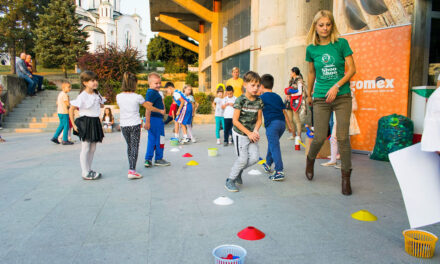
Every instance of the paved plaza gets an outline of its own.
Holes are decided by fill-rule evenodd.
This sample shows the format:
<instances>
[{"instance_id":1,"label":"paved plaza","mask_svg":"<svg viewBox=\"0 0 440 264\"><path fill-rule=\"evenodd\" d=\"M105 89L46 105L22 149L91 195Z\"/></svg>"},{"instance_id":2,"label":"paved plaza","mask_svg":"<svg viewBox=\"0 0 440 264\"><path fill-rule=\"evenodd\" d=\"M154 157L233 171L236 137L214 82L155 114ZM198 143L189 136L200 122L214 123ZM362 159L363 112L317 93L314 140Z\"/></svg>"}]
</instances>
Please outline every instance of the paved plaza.
<instances>
[{"instance_id":1,"label":"paved plaza","mask_svg":"<svg viewBox=\"0 0 440 264\"><path fill-rule=\"evenodd\" d=\"M167 140L165 158L173 163L171 167L143 168L147 134L143 131L137 170L145 176L139 180L127 180L128 165L125 142L120 133L107 134L102 144L98 145L92 168L103 173L103 178L97 181L85 181L81 179L79 160L80 145L78 141L72 146L54 145L49 140L53 134L22 134L2 133L7 142L0 145L0 263L88 263L201 264L214 263L211 251L220 244L235 244L243 246L248 251L247 264L280 263L440 263L439 247L434 258L426 260L411 257L404 250L403 230L408 229L409 225L399 186L389 163L370 160L366 155L353 154L352 196L343 196L340 192L340 170L318 166L325 161L316 160L315 178L311 183L304 177L305 151L293 151L293 142L282 136L282 147L286 178L285 182L271 182L258 164L251 168L260 170L261 175L249 175L245 171L240 192L230 193L224 189L224 183L235 157L233 147L219 146L219 156L208 157L208 148L215 146L214 125L196 125L194 130L199 142L186 145L178 152L172 152ZM265 239L257 241L242 240L235 234L247 226L254 226L266 233ZM378 217L377 222L362 222L352 219L350 214L362 209L368 210ZM223 194L236 202L229 206L216 206L212 201ZM259 153L264 157L267 148L263 127ZM440 236L440 223L423 228ZM199 166L190 167L185 165L190 160L198 161ZM182 158L185 152L191 153L194 158ZM166 129L168 140L171 134L169 125Z\"/></svg>"}]
</instances>

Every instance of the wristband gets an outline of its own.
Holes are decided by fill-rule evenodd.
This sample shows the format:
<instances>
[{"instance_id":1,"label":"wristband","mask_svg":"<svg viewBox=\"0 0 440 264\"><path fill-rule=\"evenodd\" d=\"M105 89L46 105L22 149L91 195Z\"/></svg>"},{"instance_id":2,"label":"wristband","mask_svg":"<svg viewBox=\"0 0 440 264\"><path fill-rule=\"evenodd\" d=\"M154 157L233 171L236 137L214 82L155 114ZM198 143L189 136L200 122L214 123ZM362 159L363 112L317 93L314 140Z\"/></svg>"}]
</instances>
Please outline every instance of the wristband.
<instances>
[{"instance_id":1,"label":"wristband","mask_svg":"<svg viewBox=\"0 0 440 264\"><path fill-rule=\"evenodd\" d=\"M339 90L340 86L337 82L335 85Z\"/></svg>"}]
</instances>

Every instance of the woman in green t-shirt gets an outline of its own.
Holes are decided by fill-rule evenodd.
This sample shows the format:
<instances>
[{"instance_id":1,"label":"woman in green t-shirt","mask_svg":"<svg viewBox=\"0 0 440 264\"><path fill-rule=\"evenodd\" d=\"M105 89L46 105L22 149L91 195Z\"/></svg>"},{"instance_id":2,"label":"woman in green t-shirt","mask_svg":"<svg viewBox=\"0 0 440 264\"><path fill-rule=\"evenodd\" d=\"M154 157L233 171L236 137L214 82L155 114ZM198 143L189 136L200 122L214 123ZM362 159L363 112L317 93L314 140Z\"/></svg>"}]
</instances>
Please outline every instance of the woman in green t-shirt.
<instances>
[{"instance_id":1,"label":"woman in green t-shirt","mask_svg":"<svg viewBox=\"0 0 440 264\"><path fill-rule=\"evenodd\" d=\"M310 149L308 153L306 167L306 177L312 181L314 174L314 165L315 159L323 144L327 137L330 115L334 110L336 114L336 119L338 124L336 133L341 157L342 191L343 195L351 195L351 191L350 178L352 169L351 164L351 149L349 137L349 128L352 103L349 84L349 80L355 73L355 66L352 55L353 53L346 39L340 38L332 13L326 10L321 10L315 16L312 25L308 34L308 41L310 44L306 50L306 60L309 65L308 79L309 85L307 93L307 102L310 106L313 103L314 118L314 139L311 144ZM312 101L312 90L313 92L313 102Z\"/></svg>"}]
</instances>

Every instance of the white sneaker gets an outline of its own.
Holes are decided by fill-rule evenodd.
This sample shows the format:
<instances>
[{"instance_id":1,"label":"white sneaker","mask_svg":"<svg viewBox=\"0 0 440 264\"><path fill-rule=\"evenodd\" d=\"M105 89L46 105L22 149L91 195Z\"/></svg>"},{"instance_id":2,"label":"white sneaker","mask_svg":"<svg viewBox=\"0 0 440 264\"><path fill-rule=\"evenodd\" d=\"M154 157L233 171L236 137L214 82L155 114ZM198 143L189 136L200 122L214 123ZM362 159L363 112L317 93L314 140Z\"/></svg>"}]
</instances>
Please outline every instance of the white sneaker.
<instances>
[{"instance_id":1,"label":"white sneaker","mask_svg":"<svg viewBox=\"0 0 440 264\"><path fill-rule=\"evenodd\" d=\"M221 143L220 139L217 139L216 144L218 145L222 144Z\"/></svg>"},{"instance_id":2,"label":"white sneaker","mask_svg":"<svg viewBox=\"0 0 440 264\"><path fill-rule=\"evenodd\" d=\"M326 167L331 167L336 165L338 163L334 162L328 161L330 162L323 163L319 165Z\"/></svg>"},{"instance_id":3,"label":"white sneaker","mask_svg":"<svg viewBox=\"0 0 440 264\"><path fill-rule=\"evenodd\" d=\"M341 163L339 163L334 166L336 169L341 169Z\"/></svg>"},{"instance_id":4,"label":"white sneaker","mask_svg":"<svg viewBox=\"0 0 440 264\"><path fill-rule=\"evenodd\" d=\"M233 142L231 141L229 141L229 145L233 144Z\"/></svg>"},{"instance_id":5,"label":"white sneaker","mask_svg":"<svg viewBox=\"0 0 440 264\"><path fill-rule=\"evenodd\" d=\"M183 143L189 143L191 140L188 138L182 138L181 141Z\"/></svg>"},{"instance_id":6,"label":"white sneaker","mask_svg":"<svg viewBox=\"0 0 440 264\"><path fill-rule=\"evenodd\" d=\"M139 179L143 177L142 175L136 172L133 172L129 171L128 174L128 179Z\"/></svg>"}]
</instances>

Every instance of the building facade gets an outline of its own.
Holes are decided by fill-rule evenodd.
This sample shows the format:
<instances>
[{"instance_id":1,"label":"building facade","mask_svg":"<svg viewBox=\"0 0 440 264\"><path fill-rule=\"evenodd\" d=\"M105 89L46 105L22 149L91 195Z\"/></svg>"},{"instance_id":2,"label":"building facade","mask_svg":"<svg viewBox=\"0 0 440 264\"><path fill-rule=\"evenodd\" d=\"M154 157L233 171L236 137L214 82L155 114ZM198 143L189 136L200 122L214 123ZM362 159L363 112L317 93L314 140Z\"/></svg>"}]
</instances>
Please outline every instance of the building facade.
<instances>
[{"instance_id":1,"label":"building facade","mask_svg":"<svg viewBox=\"0 0 440 264\"><path fill-rule=\"evenodd\" d=\"M150 0L150 19L152 31L159 32L159 35L196 52L199 54L199 76L200 90L213 91L218 83L224 82L231 77L231 69L236 66L240 68L240 76L249 70L272 74L275 78L275 91L279 92L288 85L290 69L295 66L299 67L307 82L307 65L305 61L306 37L316 11L324 9L332 11L343 34L369 30L381 27L390 27L407 23L411 24L413 29L411 55L410 86L427 85L429 81L430 68L438 62L438 50L431 45L438 43L439 28L438 23L440 16L437 1L427 0L394 0L378 1L371 6L364 6L369 1L313 0L213 0ZM198 47L183 40L179 36L187 36L198 42ZM352 16L364 19L364 24L352 24ZM372 14L381 4L386 5L386 9L377 15ZM350 13L350 10L355 10L355 14ZM347 3L356 6L346 6Z\"/></svg>"},{"instance_id":2,"label":"building facade","mask_svg":"<svg viewBox=\"0 0 440 264\"><path fill-rule=\"evenodd\" d=\"M120 48L130 47L135 48L141 53L141 59L146 60L146 49L147 45L146 40L146 35L142 32L141 23L141 17L136 14L130 15L122 14L120 11L120 0L76 0L77 7L76 12L80 19L81 29L89 34L88 40L91 44L89 46L89 52L94 52L100 47L105 47L109 45L115 45Z\"/></svg>"}]
</instances>

